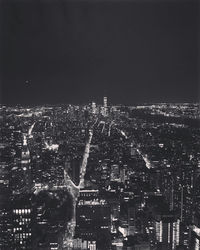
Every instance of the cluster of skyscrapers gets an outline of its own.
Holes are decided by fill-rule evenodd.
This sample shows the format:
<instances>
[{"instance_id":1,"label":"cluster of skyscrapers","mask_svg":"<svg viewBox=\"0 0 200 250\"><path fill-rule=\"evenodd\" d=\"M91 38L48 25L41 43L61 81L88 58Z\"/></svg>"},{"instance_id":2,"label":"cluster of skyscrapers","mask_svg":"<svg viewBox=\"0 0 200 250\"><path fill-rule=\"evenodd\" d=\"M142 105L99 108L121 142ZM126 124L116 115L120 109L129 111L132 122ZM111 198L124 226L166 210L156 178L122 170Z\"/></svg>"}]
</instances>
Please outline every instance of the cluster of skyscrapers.
<instances>
[{"instance_id":1,"label":"cluster of skyscrapers","mask_svg":"<svg viewBox=\"0 0 200 250\"><path fill-rule=\"evenodd\" d=\"M103 105L97 105L93 102L88 105L75 105L28 107L9 107L1 106L0 118L3 122L0 133L0 152L1 156L0 169L0 250L20 250L24 249L45 250L81 250L140 250L198 250L200 243L200 190L199 185L200 177L199 130L196 113L196 105L183 104L184 115L177 116L179 109L182 113L180 104L171 106L162 104L129 107L108 105L107 97L103 97Z\"/></svg>"}]
</instances>

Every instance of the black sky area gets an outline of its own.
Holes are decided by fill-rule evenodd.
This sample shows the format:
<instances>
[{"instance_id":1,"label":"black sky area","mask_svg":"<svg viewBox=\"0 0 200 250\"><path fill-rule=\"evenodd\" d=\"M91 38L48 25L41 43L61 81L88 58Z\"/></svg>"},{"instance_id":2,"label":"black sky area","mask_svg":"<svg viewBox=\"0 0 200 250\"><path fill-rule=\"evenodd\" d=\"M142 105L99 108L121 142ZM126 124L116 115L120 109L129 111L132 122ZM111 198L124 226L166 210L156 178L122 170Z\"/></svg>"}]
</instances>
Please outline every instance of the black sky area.
<instances>
[{"instance_id":1,"label":"black sky area","mask_svg":"<svg viewBox=\"0 0 200 250\"><path fill-rule=\"evenodd\" d=\"M86 0L75 1L59 0L31 0L23 1L16 0L10 1L1 1L1 92L1 103L8 104L26 104L87 103L93 100L98 103L102 102L102 96L106 93L110 102L130 105L135 103L150 102L195 102L199 101L198 80L198 1L165 0L161 1L112 0Z\"/></svg>"}]
</instances>

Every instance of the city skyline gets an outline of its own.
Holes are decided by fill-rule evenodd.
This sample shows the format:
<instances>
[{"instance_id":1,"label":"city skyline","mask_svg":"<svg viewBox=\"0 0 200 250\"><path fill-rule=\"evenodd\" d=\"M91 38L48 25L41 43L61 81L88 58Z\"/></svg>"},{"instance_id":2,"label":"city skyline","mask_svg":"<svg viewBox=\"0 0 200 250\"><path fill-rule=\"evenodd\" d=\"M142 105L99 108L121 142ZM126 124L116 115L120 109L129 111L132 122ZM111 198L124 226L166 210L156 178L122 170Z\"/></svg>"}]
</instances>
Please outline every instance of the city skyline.
<instances>
[{"instance_id":1,"label":"city skyline","mask_svg":"<svg viewBox=\"0 0 200 250\"><path fill-rule=\"evenodd\" d=\"M147 250L199 250L200 242L200 195L200 163L199 146L200 138L198 104L168 104L142 105L135 107L113 106L108 104L110 99L104 96L101 107L93 102L85 106L75 105L33 106L27 109L21 106L11 107L0 105L0 118L3 122L0 131L0 214L0 246L2 250L134 250L138 249Z\"/></svg>"},{"instance_id":2,"label":"city skyline","mask_svg":"<svg viewBox=\"0 0 200 250\"><path fill-rule=\"evenodd\" d=\"M200 250L200 135L199 40L199 0L0 0L0 32L1 36L0 51L1 56L0 65L0 159L0 250Z\"/></svg>"}]
</instances>

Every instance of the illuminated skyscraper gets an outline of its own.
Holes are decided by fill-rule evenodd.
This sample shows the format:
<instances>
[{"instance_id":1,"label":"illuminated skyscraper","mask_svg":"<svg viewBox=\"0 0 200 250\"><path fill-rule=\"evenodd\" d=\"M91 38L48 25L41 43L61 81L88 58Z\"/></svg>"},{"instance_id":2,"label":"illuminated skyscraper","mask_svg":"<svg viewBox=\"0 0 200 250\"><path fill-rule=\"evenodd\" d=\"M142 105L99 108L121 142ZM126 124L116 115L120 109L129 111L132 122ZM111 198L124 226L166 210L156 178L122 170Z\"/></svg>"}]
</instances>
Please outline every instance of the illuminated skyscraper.
<instances>
[{"instance_id":1,"label":"illuminated skyscraper","mask_svg":"<svg viewBox=\"0 0 200 250\"><path fill-rule=\"evenodd\" d=\"M176 218L173 215L169 214L165 214L167 215L162 215L159 220L156 221L156 237L158 242L162 245L162 249L176 249L176 246L178 246L180 241L180 220Z\"/></svg>"},{"instance_id":2,"label":"illuminated skyscraper","mask_svg":"<svg viewBox=\"0 0 200 250\"><path fill-rule=\"evenodd\" d=\"M21 166L23 170L24 173L25 185L28 190L30 190L31 186L31 173L30 156L30 152L28 148L27 143L26 135L24 135L23 142L22 152L21 157Z\"/></svg>"},{"instance_id":3,"label":"illuminated skyscraper","mask_svg":"<svg viewBox=\"0 0 200 250\"><path fill-rule=\"evenodd\" d=\"M13 229L13 237L14 249L21 249L19 250L25 249L23 250L31 249L31 234L32 236L31 227L31 221L32 211L29 197L28 196L26 197L22 197L14 198L12 207L12 211Z\"/></svg>"},{"instance_id":4,"label":"illuminated skyscraper","mask_svg":"<svg viewBox=\"0 0 200 250\"><path fill-rule=\"evenodd\" d=\"M93 101L91 105L92 113L95 114L97 113L96 103L94 102Z\"/></svg>"},{"instance_id":5,"label":"illuminated skyscraper","mask_svg":"<svg viewBox=\"0 0 200 250\"><path fill-rule=\"evenodd\" d=\"M200 248L200 228L195 225L191 226L190 227L190 249L193 250L199 250Z\"/></svg>"},{"instance_id":6,"label":"illuminated skyscraper","mask_svg":"<svg viewBox=\"0 0 200 250\"><path fill-rule=\"evenodd\" d=\"M107 97L104 97L104 101L103 99L104 103L104 108L107 108Z\"/></svg>"},{"instance_id":7,"label":"illuminated skyscraper","mask_svg":"<svg viewBox=\"0 0 200 250\"><path fill-rule=\"evenodd\" d=\"M1 163L0 161L0 249L4 250L5 249L12 249L12 228L11 224L10 207L10 197L9 178L9 164L6 164L8 163L2 161Z\"/></svg>"},{"instance_id":8,"label":"illuminated skyscraper","mask_svg":"<svg viewBox=\"0 0 200 250\"><path fill-rule=\"evenodd\" d=\"M106 116L108 115L108 111L107 102L107 97L104 97L103 100L103 115Z\"/></svg>"}]
</instances>

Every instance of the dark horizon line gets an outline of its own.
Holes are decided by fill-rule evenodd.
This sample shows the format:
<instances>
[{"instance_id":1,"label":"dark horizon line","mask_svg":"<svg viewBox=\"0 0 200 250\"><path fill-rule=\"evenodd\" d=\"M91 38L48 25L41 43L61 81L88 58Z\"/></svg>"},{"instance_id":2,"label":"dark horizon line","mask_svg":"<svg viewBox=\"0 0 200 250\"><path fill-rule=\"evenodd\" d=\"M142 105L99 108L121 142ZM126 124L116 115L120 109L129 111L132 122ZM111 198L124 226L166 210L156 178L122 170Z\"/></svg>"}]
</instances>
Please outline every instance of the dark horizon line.
<instances>
[{"instance_id":1,"label":"dark horizon line","mask_svg":"<svg viewBox=\"0 0 200 250\"><path fill-rule=\"evenodd\" d=\"M88 103L68 103L63 103L65 102L57 103L51 103L33 104L21 104L23 103L12 104L0 103L0 106L13 107L13 106L30 107L48 106L61 106L65 105L80 106L84 106L88 105L93 102L93 100L92 100ZM175 101L171 102L172 101L168 102L136 102L130 105L121 103L112 103L109 105L108 103L108 107L113 106L120 106L131 107L141 105L151 105L168 104L197 104L197 105L199 104L198 101L186 101L182 102L178 101L179 102ZM98 106L103 106L103 102L99 104L94 101L96 104Z\"/></svg>"}]
</instances>

